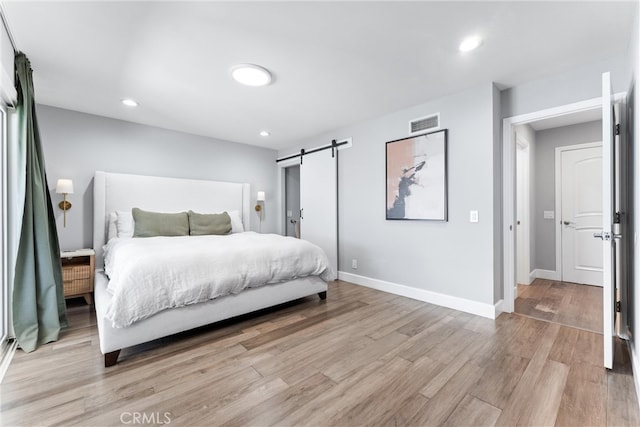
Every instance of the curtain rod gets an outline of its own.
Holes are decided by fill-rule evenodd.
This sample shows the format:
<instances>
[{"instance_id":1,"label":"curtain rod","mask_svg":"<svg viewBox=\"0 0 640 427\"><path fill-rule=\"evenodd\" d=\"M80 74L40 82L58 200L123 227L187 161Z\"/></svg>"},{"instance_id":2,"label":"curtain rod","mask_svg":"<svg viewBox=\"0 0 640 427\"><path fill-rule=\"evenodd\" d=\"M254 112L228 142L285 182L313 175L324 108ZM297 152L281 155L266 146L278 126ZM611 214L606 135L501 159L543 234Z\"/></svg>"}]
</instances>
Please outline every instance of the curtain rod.
<instances>
[{"instance_id":1,"label":"curtain rod","mask_svg":"<svg viewBox=\"0 0 640 427\"><path fill-rule=\"evenodd\" d=\"M331 144L327 145L307 151L303 149L300 150L300 153L277 159L276 163L292 159L299 157L328 149L334 149L342 145L348 144L350 141L343 141L337 144L336 140L332 140Z\"/></svg>"},{"instance_id":2,"label":"curtain rod","mask_svg":"<svg viewBox=\"0 0 640 427\"><path fill-rule=\"evenodd\" d=\"M0 16L6 32L9 38L11 44L15 54L16 53L19 52L18 51L15 40L9 26L4 9L2 2L0 2Z\"/></svg>"}]
</instances>

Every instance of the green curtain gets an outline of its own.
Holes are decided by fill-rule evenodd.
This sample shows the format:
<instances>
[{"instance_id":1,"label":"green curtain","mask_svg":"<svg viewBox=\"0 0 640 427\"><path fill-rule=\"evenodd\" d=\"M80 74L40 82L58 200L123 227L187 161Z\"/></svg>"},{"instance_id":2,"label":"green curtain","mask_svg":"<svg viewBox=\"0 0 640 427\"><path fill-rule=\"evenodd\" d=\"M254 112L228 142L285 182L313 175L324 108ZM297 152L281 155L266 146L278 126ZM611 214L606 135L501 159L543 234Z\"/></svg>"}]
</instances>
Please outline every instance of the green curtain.
<instances>
[{"instance_id":1,"label":"green curtain","mask_svg":"<svg viewBox=\"0 0 640 427\"><path fill-rule=\"evenodd\" d=\"M67 326L59 245L55 220L46 177L44 159L36 116L32 71L29 60L22 52L15 56L16 84L18 95L16 128L11 130L15 135L14 140L26 154L25 203L15 268L13 299L13 323L18 343L24 351L30 352L36 349L38 345L58 340L60 329Z\"/></svg>"}]
</instances>

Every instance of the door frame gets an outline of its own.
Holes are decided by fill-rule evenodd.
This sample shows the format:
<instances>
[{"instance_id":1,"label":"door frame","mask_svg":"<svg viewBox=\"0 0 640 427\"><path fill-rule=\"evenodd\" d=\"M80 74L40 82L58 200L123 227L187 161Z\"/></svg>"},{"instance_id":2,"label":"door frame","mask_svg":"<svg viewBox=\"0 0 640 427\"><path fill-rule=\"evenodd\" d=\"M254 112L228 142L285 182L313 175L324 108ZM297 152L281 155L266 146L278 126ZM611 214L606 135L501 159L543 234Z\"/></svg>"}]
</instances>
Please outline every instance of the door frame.
<instances>
[{"instance_id":1,"label":"door frame","mask_svg":"<svg viewBox=\"0 0 640 427\"><path fill-rule=\"evenodd\" d=\"M521 284L531 285L530 250L530 207L531 193L530 189L531 153L531 145L529 141L521 135L516 133L516 157L519 150L522 151L526 157L526 170L520 171L516 168L516 203L517 203L518 191L517 183L518 179L523 179L523 193L522 198L524 206L520 225L524 227L522 231L522 242L518 242L517 235L518 229L516 226L516 241L517 247L522 248L524 251L516 251L517 255L516 274L516 282L518 277L518 269L521 269L520 274L527 280ZM517 297L517 287L516 289L515 297ZM516 205L516 216L517 214L517 204ZM516 159L516 165L517 167L517 157Z\"/></svg>"},{"instance_id":2,"label":"door frame","mask_svg":"<svg viewBox=\"0 0 640 427\"><path fill-rule=\"evenodd\" d=\"M563 264L562 253L562 203L561 190L562 184L561 179L561 158L562 152L583 149L602 147L602 141L596 142L577 144L566 146L556 147L555 150L555 231L555 249L556 253L555 262L556 267L555 276L555 280L563 280L562 268Z\"/></svg>"},{"instance_id":3,"label":"door frame","mask_svg":"<svg viewBox=\"0 0 640 427\"><path fill-rule=\"evenodd\" d=\"M515 205L516 201L515 187L516 182L515 153L516 148L515 127L544 119L563 116L602 108L602 97L598 97L582 101L510 117L503 119L503 141L502 160L503 192L502 196L503 204L502 212L503 216L502 226L503 231L503 300L500 307L501 311L510 313L514 311L516 289L516 262L515 253L517 233L513 232L516 221L515 217L517 210ZM625 100L626 92L614 94L614 101L618 103Z\"/></svg>"},{"instance_id":4,"label":"door frame","mask_svg":"<svg viewBox=\"0 0 640 427\"><path fill-rule=\"evenodd\" d=\"M285 178L286 168L298 165L300 165L300 158L295 158L293 159L285 160L277 163L278 169L278 183L277 185L280 190L278 196L279 200L277 204L278 208L276 213L280 219L285 218L285 221L278 221L278 233L282 235L286 235L286 176Z\"/></svg>"}]
</instances>

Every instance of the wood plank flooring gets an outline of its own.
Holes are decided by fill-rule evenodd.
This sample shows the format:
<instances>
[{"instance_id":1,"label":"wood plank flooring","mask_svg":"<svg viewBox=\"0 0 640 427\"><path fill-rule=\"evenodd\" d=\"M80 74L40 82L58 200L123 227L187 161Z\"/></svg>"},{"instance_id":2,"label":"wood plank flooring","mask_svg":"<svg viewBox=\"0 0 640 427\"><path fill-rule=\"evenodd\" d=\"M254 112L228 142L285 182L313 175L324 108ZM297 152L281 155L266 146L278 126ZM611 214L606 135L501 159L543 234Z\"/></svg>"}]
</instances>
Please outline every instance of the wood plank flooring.
<instances>
[{"instance_id":1,"label":"wood plank flooring","mask_svg":"<svg viewBox=\"0 0 640 427\"><path fill-rule=\"evenodd\" d=\"M640 417L626 345L618 341L614 371L602 369L602 335L513 314L503 314L495 321L342 282L331 283L326 302L315 297L121 351L119 365L105 369L98 348L95 315L91 309L80 302L69 308L70 326L58 341L29 354L18 351L0 387L0 424L4 426L71 425L91 426L148 424L186 426L361 426L396 425L407 426L616 425L640 425Z\"/></svg>"},{"instance_id":2,"label":"wood plank flooring","mask_svg":"<svg viewBox=\"0 0 640 427\"><path fill-rule=\"evenodd\" d=\"M601 287L540 279L536 279L529 285L518 285L518 297L515 301L515 312L538 319L550 321L575 328L586 330L602 334L603 326L603 317L602 301L603 295Z\"/></svg>"}]
</instances>

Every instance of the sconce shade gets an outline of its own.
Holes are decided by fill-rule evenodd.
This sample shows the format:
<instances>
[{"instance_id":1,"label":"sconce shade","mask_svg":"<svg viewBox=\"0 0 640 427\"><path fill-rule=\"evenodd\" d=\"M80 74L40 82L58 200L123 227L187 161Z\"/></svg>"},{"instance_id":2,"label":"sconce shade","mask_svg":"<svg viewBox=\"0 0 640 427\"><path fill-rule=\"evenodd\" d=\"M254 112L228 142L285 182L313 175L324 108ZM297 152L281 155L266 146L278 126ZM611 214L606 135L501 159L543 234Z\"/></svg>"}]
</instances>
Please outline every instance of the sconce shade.
<instances>
[{"instance_id":1,"label":"sconce shade","mask_svg":"<svg viewBox=\"0 0 640 427\"><path fill-rule=\"evenodd\" d=\"M265 200L265 192L263 191L258 191L257 196L257 201L260 202L264 202Z\"/></svg>"},{"instance_id":2,"label":"sconce shade","mask_svg":"<svg viewBox=\"0 0 640 427\"><path fill-rule=\"evenodd\" d=\"M71 179L58 179L56 187L56 193L63 194L72 194L74 193L73 182Z\"/></svg>"}]
</instances>

